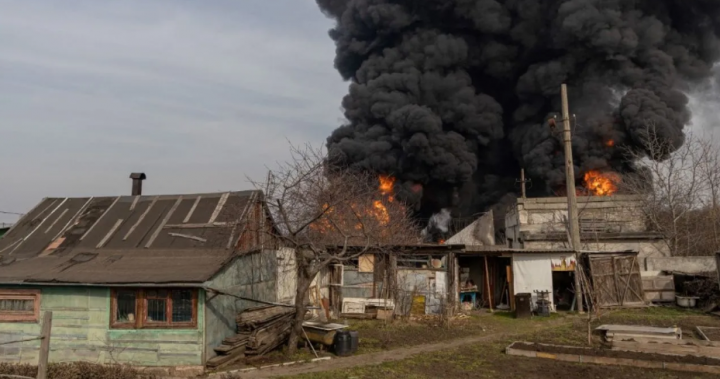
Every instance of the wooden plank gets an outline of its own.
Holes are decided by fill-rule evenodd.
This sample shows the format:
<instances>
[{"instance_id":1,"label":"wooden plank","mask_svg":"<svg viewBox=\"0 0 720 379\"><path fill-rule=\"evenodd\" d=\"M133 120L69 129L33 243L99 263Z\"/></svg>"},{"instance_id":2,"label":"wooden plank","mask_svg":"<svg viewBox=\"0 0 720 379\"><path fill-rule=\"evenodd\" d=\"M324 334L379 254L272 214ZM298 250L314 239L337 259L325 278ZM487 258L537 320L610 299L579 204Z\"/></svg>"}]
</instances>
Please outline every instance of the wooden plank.
<instances>
[{"instance_id":1,"label":"wooden plank","mask_svg":"<svg viewBox=\"0 0 720 379\"><path fill-rule=\"evenodd\" d=\"M209 223L189 224L167 224L163 227L169 229L195 229L208 228L225 227L230 225L233 223L221 222L217 222L213 223Z\"/></svg>"},{"instance_id":2,"label":"wooden plank","mask_svg":"<svg viewBox=\"0 0 720 379\"><path fill-rule=\"evenodd\" d=\"M62 235L67 229L73 221L74 220L85 210L88 205L94 198L95 197L90 197L80 209L71 217L60 231L53 237L53 241L62 236Z\"/></svg>"},{"instance_id":3,"label":"wooden plank","mask_svg":"<svg viewBox=\"0 0 720 379\"><path fill-rule=\"evenodd\" d=\"M203 196L198 196L193 204L191 208L186 216L183 221L183 224L187 224L189 221L192 215L195 211L202 197Z\"/></svg>"},{"instance_id":4,"label":"wooden plank","mask_svg":"<svg viewBox=\"0 0 720 379\"><path fill-rule=\"evenodd\" d=\"M362 254L358 259L358 272L363 273L367 273L374 272L374 258L375 258L374 254Z\"/></svg>"},{"instance_id":5,"label":"wooden plank","mask_svg":"<svg viewBox=\"0 0 720 379\"><path fill-rule=\"evenodd\" d=\"M165 225L169 220L172 216L180 204L183 198L182 196L179 196L171 208L165 216L155 231L151 236L147 243L146 242L145 248L149 248L157 237Z\"/></svg>"},{"instance_id":6,"label":"wooden plank","mask_svg":"<svg viewBox=\"0 0 720 379\"><path fill-rule=\"evenodd\" d=\"M44 233L47 234L57 223L69 210L67 208L63 210L63 211L50 225L45 231Z\"/></svg>"},{"instance_id":7,"label":"wooden plank","mask_svg":"<svg viewBox=\"0 0 720 379\"><path fill-rule=\"evenodd\" d=\"M110 230L96 246L96 248L102 248L109 240L114 234L117 230L122 224L124 220L119 218Z\"/></svg>"},{"instance_id":8,"label":"wooden plank","mask_svg":"<svg viewBox=\"0 0 720 379\"><path fill-rule=\"evenodd\" d=\"M637 257L635 256L632 261L630 267L630 272L627 279L626 286L621 299L622 303L620 304L624 304L625 297L629 288L630 288L632 279L634 274L633 274ZM640 299L642 302L644 299L644 297L640 296L637 292L633 291ZM642 280L641 278L641 282L642 284Z\"/></svg>"},{"instance_id":9,"label":"wooden plank","mask_svg":"<svg viewBox=\"0 0 720 379\"><path fill-rule=\"evenodd\" d=\"M214 223L217 218L222 210L230 194L231 193L224 193L220 198L215 209L214 210L208 222L210 224Z\"/></svg>"},{"instance_id":10,"label":"wooden plank","mask_svg":"<svg viewBox=\"0 0 720 379\"><path fill-rule=\"evenodd\" d=\"M47 379L48 358L49 358L50 345L52 322L52 311L45 311L43 318L43 322L41 332L42 337L39 355L37 379Z\"/></svg>"},{"instance_id":11,"label":"wooden plank","mask_svg":"<svg viewBox=\"0 0 720 379\"><path fill-rule=\"evenodd\" d=\"M8 255L12 254L17 249L32 235L41 227L50 216L68 200L68 198L65 198L62 202L53 209L32 231L23 237L17 245L12 249ZM51 203L54 204L55 202Z\"/></svg>"},{"instance_id":12,"label":"wooden plank","mask_svg":"<svg viewBox=\"0 0 720 379\"><path fill-rule=\"evenodd\" d=\"M207 239L196 236L186 234L176 233L167 233L171 236L176 237L189 239L204 243L207 242Z\"/></svg>"},{"instance_id":13,"label":"wooden plank","mask_svg":"<svg viewBox=\"0 0 720 379\"><path fill-rule=\"evenodd\" d=\"M612 269L614 281L614 285L616 293L616 302L620 304L622 307L623 303L623 299L625 298L620 297L619 280L618 276L617 261L618 257L613 257L612 260Z\"/></svg>"},{"instance_id":14,"label":"wooden plank","mask_svg":"<svg viewBox=\"0 0 720 379\"><path fill-rule=\"evenodd\" d=\"M129 209L131 211L133 211L136 207L138 202L141 196L140 195L136 195Z\"/></svg>"},{"instance_id":15,"label":"wooden plank","mask_svg":"<svg viewBox=\"0 0 720 379\"><path fill-rule=\"evenodd\" d=\"M244 349L247 343L247 339L241 343L234 345L222 344L212 349L216 352L221 355L226 355L233 354L238 349Z\"/></svg>"},{"instance_id":16,"label":"wooden plank","mask_svg":"<svg viewBox=\"0 0 720 379\"><path fill-rule=\"evenodd\" d=\"M218 368L224 364L228 364L242 358L244 358L245 354L245 346L235 350L232 354L224 355L219 355L215 357L211 358L206 362L206 366L213 368Z\"/></svg>"},{"instance_id":17,"label":"wooden plank","mask_svg":"<svg viewBox=\"0 0 720 379\"><path fill-rule=\"evenodd\" d=\"M80 239L81 241L89 235L92 231L109 212L119 200L120 200L121 196L118 196L113 202L102 214L93 224Z\"/></svg>"},{"instance_id":18,"label":"wooden plank","mask_svg":"<svg viewBox=\"0 0 720 379\"><path fill-rule=\"evenodd\" d=\"M127 240L128 238L131 234L139 225L145 218L156 203L158 201L158 197L156 196L152 201L146 210L144 211L136 222L128 231L125 236L124 235L123 241Z\"/></svg>"}]
</instances>

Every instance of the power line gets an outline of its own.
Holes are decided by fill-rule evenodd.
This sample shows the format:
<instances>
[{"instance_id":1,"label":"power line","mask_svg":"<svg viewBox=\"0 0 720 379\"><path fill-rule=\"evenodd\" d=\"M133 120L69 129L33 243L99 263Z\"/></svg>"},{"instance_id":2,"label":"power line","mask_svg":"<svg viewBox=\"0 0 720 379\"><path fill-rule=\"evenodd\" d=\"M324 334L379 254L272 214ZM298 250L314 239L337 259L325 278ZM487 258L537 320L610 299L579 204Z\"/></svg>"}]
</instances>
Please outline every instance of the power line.
<instances>
[{"instance_id":1,"label":"power line","mask_svg":"<svg viewBox=\"0 0 720 379\"><path fill-rule=\"evenodd\" d=\"M6 211L0 211L0 214L6 214L22 216L25 215L22 213Z\"/></svg>"}]
</instances>

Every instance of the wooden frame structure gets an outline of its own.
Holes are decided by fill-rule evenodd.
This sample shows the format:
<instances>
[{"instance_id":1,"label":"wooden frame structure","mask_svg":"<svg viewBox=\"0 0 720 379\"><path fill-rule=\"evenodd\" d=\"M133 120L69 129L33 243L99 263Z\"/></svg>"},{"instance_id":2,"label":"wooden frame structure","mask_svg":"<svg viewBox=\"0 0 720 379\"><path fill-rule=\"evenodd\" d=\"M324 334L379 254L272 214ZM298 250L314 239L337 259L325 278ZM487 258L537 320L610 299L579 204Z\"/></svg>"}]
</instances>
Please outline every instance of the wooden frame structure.
<instances>
[{"instance_id":1,"label":"wooden frame structure","mask_svg":"<svg viewBox=\"0 0 720 379\"><path fill-rule=\"evenodd\" d=\"M622 253L586 253L588 266L598 304L597 305L604 308L613 307L642 306L646 305L639 265L637 252L624 252Z\"/></svg>"}]
</instances>

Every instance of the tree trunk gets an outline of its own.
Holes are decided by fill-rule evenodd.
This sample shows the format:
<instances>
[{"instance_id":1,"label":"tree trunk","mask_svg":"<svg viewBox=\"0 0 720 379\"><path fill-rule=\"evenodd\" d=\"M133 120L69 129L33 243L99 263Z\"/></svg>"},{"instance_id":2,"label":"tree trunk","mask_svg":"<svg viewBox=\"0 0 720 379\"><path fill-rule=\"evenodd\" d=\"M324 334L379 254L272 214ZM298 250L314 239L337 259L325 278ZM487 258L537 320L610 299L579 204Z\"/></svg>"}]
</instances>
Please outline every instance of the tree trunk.
<instances>
[{"instance_id":1,"label":"tree trunk","mask_svg":"<svg viewBox=\"0 0 720 379\"><path fill-rule=\"evenodd\" d=\"M293 322L293 327L290 334L288 342L288 355L292 356L296 354L298 345L300 338L303 334L302 324L303 324L306 311L306 301L308 298L308 292L312 279L307 277L305 269L299 267L297 278L297 288L295 302L295 308L296 312Z\"/></svg>"}]
</instances>

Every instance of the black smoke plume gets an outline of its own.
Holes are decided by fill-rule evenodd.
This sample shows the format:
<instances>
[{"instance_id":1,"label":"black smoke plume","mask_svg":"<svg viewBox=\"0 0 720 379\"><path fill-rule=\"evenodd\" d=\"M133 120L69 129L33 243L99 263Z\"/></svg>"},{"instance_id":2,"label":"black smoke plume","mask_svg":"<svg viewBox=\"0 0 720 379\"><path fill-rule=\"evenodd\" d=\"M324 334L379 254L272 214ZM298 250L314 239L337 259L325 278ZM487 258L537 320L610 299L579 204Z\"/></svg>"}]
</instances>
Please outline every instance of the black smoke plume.
<instances>
[{"instance_id":1,"label":"black smoke plume","mask_svg":"<svg viewBox=\"0 0 720 379\"><path fill-rule=\"evenodd\" d=\"M517 190L516 180L522 167L534 183L530 195L547 195L564 185L563 146L546 121L560 110L560 83L568 83L574 135L573 142L577 178L590 169L632 172L632 162L623 161L622 148L641 150L644 132L650 123L660 137L681 146L690 117L686 89L711 77L711 68L720 56L720 0L317 0L322 11L338 23L329 33L337 47L335 66L343 78L351 82L348 95L342 101L348 123L335 130L327 141L332 164L397 176L399 196L416 205L420 213L428 216L444 208L452 208L455 215L469 215L486 209Z\"/></svg>"}]
</instances>

